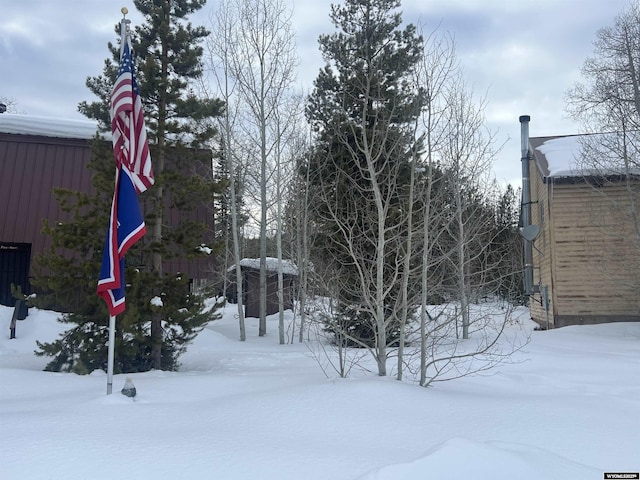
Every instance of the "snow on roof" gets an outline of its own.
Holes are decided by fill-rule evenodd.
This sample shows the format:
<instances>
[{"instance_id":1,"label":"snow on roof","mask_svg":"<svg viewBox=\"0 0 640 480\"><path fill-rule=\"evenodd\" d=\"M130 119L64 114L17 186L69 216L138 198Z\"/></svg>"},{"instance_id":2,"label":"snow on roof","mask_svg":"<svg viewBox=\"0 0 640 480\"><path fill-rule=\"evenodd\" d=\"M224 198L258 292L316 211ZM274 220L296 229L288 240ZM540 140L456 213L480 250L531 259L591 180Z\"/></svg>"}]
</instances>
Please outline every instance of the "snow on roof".
<instances>
[{"instance_id":1,"label":"snow on roof","mask_svg":"<svg viewBox=\"0 0 640 480\"><path fill-rule=\"evenodd\" d=\"M26 135L36 135L50 137L82 139L90 139L94 137L97 131L97 122L92 120L73 119L49 117L29 115L11 114L0 114L0 132L4 133ZM111 135L101 133L101 136L108 139Z\"/></svg>"},{"instance_id":2,"label":"snow on roof","mask_svg":"<svg viewBox=\"0 0 640 480\"><path fill-rule=\"evenodd\" d=\"M629 138L613 133L603 133L544 138L546 137L532 138L535 143L539 143L535 150L544 157L543 163L548 171L542 171L546 177L569 177L609 175L613 176L630 174L639 175L640 169L626 165L621 154L624 142L630 142Z\"/></svg>"},{"instance_id":3,"label":"snow on roof","mask_svg":"<svg viewBox=\"0 0 640 480\"><path fill-rule=\"evenodd\" d=\"M0 114L0 133L16 134L21 135L33 135L51 137L74 139L90 139L94 138L98 129L98 124L96 121L87 119L74 119L28 115L14 114L6 114ZM166 135L169 138L187 143L193 142L194 136L190 133L180 133L182 134ZM111 132L99 132L100 137L109 141L111 140Z\"/></svg>"},{"instance_id":4,"label":"snow on roof","mask_svg":"<svg viewBox=\"0 0 640 480\"><path fill-rule=\"evenodd\" d=\"M578 136L557 137L546 141L535 149L539 151L546 157L548 165L549 176L553 177L558 176L568 176L581 175L582 171L578 166L578 160L581 156L582 146Z\"/></svg>"},{"instance_id":5,"label":"snow on roof","mask_svg":"<svg viewBox=\"0 0 640 480\"><path fill-rule=\"evenodd\" d=\"M294 263L288 260L282 260L283 274L298 276L298 268ZM260 258L245 258L240 261L240 266L257 270L260 270ZM266 257L266 270L269 272L278 272L278 258ZM235 269L235 264L228 269L229 272Z\"/></svg>"}]
</instances>

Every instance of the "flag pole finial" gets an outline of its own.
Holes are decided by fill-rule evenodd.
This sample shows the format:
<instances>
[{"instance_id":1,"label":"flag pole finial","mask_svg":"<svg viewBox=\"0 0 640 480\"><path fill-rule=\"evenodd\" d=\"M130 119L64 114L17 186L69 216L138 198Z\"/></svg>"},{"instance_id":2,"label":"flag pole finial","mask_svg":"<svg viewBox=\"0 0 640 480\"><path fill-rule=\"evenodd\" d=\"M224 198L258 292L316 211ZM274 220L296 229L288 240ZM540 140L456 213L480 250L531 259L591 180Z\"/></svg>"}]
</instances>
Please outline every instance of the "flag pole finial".
<instances>
[{"instance_id":1,"label":"flag pole finial","mask_svg":"<svg viewBox=\"0 0 640 480\"><path fill-rule=\"evenodd\" d=\"M127 7L122 7L121 10L123 17L120 22L121 43L120 44L120 55L122 58L124 47L129 30L129 24L132 22L126 18L128 11Z\"/></svg>"}]
</instances>

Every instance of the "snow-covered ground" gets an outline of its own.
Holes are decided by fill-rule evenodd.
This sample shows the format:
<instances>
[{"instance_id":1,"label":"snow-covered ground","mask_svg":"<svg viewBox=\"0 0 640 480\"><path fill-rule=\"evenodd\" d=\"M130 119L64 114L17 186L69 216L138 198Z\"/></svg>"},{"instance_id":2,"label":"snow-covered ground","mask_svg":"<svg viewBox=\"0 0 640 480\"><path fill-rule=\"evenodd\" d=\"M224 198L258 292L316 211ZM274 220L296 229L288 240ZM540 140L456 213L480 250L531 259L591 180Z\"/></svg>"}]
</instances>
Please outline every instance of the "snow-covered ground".
<instances>
[{"instance_id":1,"label":"snow-covered ground","mask_svg":"<svg viewBox=\"0 0 640 480\"><path fill-rule=\"evenodd\" d=\"M114 376L114 394L106 396L106 373L98 372L85 376L41 371L48 359L34 356L35 340L50 341L63 329L51 312L31 310L30 316L17 324L17 339L8 340L12 309L0 306L0 477L4 480L55 479L188 479L337 480L466 479L571 480L603 479L603 472L640 472L640 323L574 327L532 333L530 342L507 363L482 376L467 377L427 388L354 369L348 379L327 378L316 357L319 351L299 343L278 345L277 316L269 318L267 337L258 337L256 319L247 319L248 341L240 342L233 307L228 309L221 320L209 324L188 349L179 372L155 371L130 375L139 393L134 400L119 394L127 375Z\"/></svg>"}]
</instances>

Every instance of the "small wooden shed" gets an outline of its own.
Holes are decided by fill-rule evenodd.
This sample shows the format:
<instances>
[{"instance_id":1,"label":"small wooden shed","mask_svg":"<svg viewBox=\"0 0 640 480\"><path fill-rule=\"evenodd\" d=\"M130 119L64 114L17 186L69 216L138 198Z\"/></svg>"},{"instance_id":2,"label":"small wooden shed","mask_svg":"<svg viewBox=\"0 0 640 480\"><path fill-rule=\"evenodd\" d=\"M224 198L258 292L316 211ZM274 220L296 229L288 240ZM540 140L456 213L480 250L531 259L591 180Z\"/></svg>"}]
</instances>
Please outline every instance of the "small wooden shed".
<instances>
[{"instance_id":1,"label":"small wooden shed","mask_svg":"<svg viewBox=\"0 0 640 480\"><path fill-rule=\"evenodd\" d=\"M245 308L245 316L259 318L260 314L260 258L244 258L240 262L243 278L243 301ZM267 256L266 261L267 280L266 305L266 314L271 315L279 312L278 289L278 259ZM298 269L291 261L283 260L283 301L285 309L292 309L298 277ZM235 280L235 265L228 270ZM230 290L235 291L233 284ZM228 292L227 297L231 298Z\"/></svg>"},{"instance_id":2,"label":"small wooden shed","mask_svg":"<svg viewBox=\"0 0 640 480\"><path fill-rule=\"evenodd\" d=\"M586 135L539 137L529 139L529 155L531 224L539 226L539 232L533 241L532 257L533 294L530 298L531 318L545 328L622 321L640 321L640 296L637 291L640 284L640 260L638 244L639 238L633 224L633 197L640 187L639 177L632 172L615 171L610 159L600 158L608 170L589 169L583 161L586 150L593 159L593 147L602 140Z\"/></svg>"}]
</instances>

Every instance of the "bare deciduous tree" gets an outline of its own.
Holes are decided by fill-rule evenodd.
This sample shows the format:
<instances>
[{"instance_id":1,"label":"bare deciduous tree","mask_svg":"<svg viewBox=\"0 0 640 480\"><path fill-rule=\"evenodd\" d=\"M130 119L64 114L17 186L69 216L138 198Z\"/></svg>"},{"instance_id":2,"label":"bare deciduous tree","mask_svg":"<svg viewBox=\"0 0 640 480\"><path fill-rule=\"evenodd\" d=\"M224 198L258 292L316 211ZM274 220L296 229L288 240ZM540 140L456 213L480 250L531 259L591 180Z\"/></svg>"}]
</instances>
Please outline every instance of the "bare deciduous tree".
<instances>
[{"instance_id":1,"label":"bare deciduous tree","mask_svg":"<svg viewBox=\"0 0 640 480\"><path fill-rule=\"evenodd\" d=\"M224 58L225 76L233 81L233 90L227 98L229 104L237 106L240 115L236 123L227 132L227 142L234 142L229 155L243 157L251 161L249 165L258 167L257 184L258 191L260 250L260 287L259 300L260 310L259 335L263 336L266 332L267 268L267 238L270 206L279 202L278 192L282 185L282 181L276 181L276 193L270 197L268 185L273 176L282 172L279 162L283 157L285 140L293 123L293 113L286 110L287 98L291 92L297 64L296 48L291 22L291 14L283 0L230 0L220 4L218 22L218 30L224 32L223 44L218 49L218 58ZM280 298L282 295L282 275L280 271L279 276ZM276 209L275 217L277 221L281 212ZM283 180L278 176L275 180Z\"/></svg>"},{"instance_id":2,"label":"bare deciduous tree","mask_svg":"<svg viewBox=\"0 0 640 480\"><path fill-rule=\"evenodd\" d=\"M260 167L260 316L259 336L266 335L266 310L267 282L266 277L267 213L268 209L267 186L269 168L274 166L273 156L281 141L277 134L273 137L269 136L269 127L284 97L288 93L294 79L297 61L293 30L291 26L291 14L282 0L238 0L236 4L239 17L239 28L232 52L232 72L238 83L239 95L248 109L249 116L247 120L255 129L255 141L259 151Z\"/></svg>"},{"instance_id":3,"label":"bare deciduous tree","mask_svg":"<svg viewBox=\"0 0 640 480\"><path fill-rule=\"evenodd\" d=\"M469 306L483 282L476 280L475 292L471 283L473 275L486 273L487 265L478 266L488 249L490 230L492 225L487 222L484 200L480 193L488 183L489 168L494 155L493 148L493 135L485 129L484 110L485 100L475 103L471 92L459 78L450 88L447 112L447 134L441 156L447 175L448 184L452 197L453 220L450 225L450 234L455 246L455 255L452 256L456 282L456 296L460 304L462 323L462 338L468 340L470 327Z\"/></svg>"},{"instance_id":4,"label":"bare deciduous tree","mask_svg":"<svg viewBox=\"0 0 640 480\"><path fill-rule=\"evenodd\" d=\"M425 104L418 119L419 130L424 137L424 158L418 173L424 178L424 187L421 196L423 200L421 220L421 242L422 254L420 260L420 287L419 296L416 300L419 305L420 369L420 385L426 385L426 375L429 313L428 308L430 297L428 293L436 291L437 285L432 285L433 272L439 263L443 262L446 256L442 252L436 253L434 247L443 232L443 209L431 208L435 202L434 193L440 186L441 178L435 174L436 158L443 147L447 107L446 94L448 86L457 76L458 68L453 39L447 35L440 36L434 32L425 38L425 46L422 57L415 70L416 83L423 86L425 97ZM398 370L401 370L403 358L399 355Z\"/></svg>"},{"instance_id":5,"label":"bare deciduous tree","mask_svg":"<svg viewBox=\"0 0 640 480\"><path fill-rule=\"evenodd\" d=\"M220 129L223 134L223 153L229 175L229 181L232 245L235 270L235 281L237 304L237 313L239 321L240 340L245 342L246 336L243 303L243 279L241 266L239 224L239 207L237 200L236 172L240 163L240 159L234 144L236 140L235 129L235 123L238 117L237 104L234 97L235 83L230 71L230 59L231 45L234 41L235 24L237 20L234 16L229 4L222 2L212 20L216 34L209 37L208 44L210 69L217 84L217 90L221 92L221 96L226 106L224 115L220 120ZM225 267L224 276L228 275Z\"/></svg>"}]
</instances>

